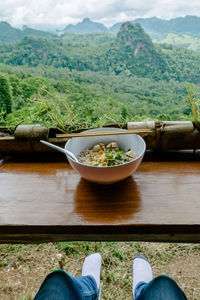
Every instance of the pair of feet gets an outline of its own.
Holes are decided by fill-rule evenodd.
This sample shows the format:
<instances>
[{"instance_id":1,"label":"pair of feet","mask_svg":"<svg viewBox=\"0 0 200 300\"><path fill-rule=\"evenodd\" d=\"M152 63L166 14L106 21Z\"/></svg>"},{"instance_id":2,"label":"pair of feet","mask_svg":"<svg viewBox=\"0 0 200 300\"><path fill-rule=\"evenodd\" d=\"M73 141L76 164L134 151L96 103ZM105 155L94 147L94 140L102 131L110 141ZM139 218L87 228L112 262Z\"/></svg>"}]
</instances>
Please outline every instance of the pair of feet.
<instances>
[{"instance_id":1,"label":"pair of feet","mask_svg":"<svg viewBox=\"0 0 200 300\"><path fill-rule=\"evenodd\" d=\"M138 254L134 257L133 262L133 294L138 283L142 281L143 282L147 283L151 281L153 277L152 274L152 270L150 265L146 259L146 258L139 254ZM86 258L83 264L82 271L82 276L92 275L95 280L97 285L98 290L100 287L100 282L101 262L101 255L98 253L93 253L86 257Z\"/></svg>"}]
</instances>

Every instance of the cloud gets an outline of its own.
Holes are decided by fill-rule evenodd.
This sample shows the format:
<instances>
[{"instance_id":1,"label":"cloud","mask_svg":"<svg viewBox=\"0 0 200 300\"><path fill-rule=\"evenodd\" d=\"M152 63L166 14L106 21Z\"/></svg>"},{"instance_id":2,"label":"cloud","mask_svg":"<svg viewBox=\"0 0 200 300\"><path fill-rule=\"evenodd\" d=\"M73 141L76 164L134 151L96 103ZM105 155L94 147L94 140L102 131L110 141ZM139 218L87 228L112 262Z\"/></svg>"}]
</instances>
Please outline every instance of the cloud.
<instances>
[{"instance_id":1,"label":"cloud","mask_svg":"<svg viewBox=\"0 0 200 300\"><path fill-rule=\"evenodd\" d=\"M198 0L148 0L100 0L72 0L74 1L65 0L0 0L0 20L8 22L14 26L19 27L25 24L30 26L37 27L42 25L46 25L63 28L70 23L74 24L82 20L83 18L88 17L95 21L102 22L109 27L114 23L129 20L133 20L140 17L145 18L155 16L165 19L176 18L174 17L189 15L200 15L200 1Z\"/></svg>"}]
</instances>

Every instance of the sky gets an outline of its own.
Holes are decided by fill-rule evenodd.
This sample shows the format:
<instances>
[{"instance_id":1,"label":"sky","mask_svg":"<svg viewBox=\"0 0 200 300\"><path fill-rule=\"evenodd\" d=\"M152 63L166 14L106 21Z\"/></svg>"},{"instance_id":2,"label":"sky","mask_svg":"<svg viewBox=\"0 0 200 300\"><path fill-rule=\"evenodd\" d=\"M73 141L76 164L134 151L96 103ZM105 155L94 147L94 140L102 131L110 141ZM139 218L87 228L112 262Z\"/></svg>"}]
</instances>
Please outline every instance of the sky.
<instances>
[{"instance_id":1,"label":"sky","mask_svg":"<svg viewBox=\"0 0 200 300\"><path fill-rule=\"evenodd\" d=\"M72 0L4 0L0 0L0 21L6 21L15 27L21 27L25 25L35 28L57 28L61 29L70 23L75 24L79 22L84 18L88 17L93 21L100 22L109 27L116 23L139 18L146 18L155 16L164 19L170 19L187 15L193 15L200 16L200 0Z\"/></svg>"}]
</instances>

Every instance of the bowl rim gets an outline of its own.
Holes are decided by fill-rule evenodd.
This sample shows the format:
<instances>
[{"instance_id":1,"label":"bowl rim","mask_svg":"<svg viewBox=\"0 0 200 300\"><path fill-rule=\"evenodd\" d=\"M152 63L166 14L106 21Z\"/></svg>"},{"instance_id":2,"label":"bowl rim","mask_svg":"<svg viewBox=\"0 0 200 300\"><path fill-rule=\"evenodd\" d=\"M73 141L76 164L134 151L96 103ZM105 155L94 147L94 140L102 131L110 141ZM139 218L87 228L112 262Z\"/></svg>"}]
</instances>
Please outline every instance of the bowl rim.
<instances>
[{"instance_id":1,"label":"bowl rim","mask_svg":"<svg viewBox=\"0 0 200 300\"><path fill-rule=\"evenodd\" d=\"M114 168L130 164L137 160L143 156L146 150L146 144L144 140L140 135L136 134L130 134L131 136L134 135L138 136L139 138L142 142L144 146L144 150L139 156L132 160L128 162L122 164L111 166L95 166L89 165L79 162L77 162L72 159L66 154L66 155L68 159L69 160L74 163L78 165L80 165L91 168L101 169L110 168L108 169L113 168ZM71 141L69 140L73 140L73 138L72 138L68 140L65 145L65 150L67 146L67 144ZM87 130L83 132L89 131ZM107 127L103 128L104 129Z\"/></svg>"}]
</instances>

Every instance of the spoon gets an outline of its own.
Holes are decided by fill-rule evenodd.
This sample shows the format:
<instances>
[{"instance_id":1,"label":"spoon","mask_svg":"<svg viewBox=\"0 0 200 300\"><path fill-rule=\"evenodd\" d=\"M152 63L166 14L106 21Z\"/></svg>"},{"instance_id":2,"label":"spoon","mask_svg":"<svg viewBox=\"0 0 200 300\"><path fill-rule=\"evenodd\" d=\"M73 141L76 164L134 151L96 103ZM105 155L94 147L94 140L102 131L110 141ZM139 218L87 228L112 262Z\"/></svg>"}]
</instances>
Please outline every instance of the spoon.
<instances>
[{"instance_id":1,"label":"spoon","mask_svg":"<svg viewBox=\"0 0 200 300\"><path fill-rule=\"evenodd\" d=\"M63 153L68 156L68 157L76 162L79 162L77 158L76 157L72 152L60 147L48 142L44 141L45 140L40 140L40 142L54 149Z\"/></svg>"}]
</instances>

